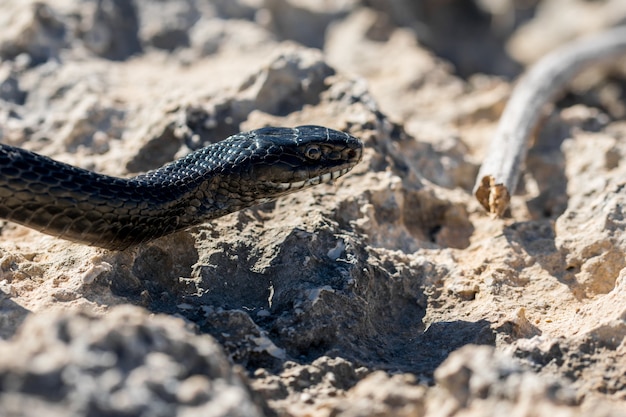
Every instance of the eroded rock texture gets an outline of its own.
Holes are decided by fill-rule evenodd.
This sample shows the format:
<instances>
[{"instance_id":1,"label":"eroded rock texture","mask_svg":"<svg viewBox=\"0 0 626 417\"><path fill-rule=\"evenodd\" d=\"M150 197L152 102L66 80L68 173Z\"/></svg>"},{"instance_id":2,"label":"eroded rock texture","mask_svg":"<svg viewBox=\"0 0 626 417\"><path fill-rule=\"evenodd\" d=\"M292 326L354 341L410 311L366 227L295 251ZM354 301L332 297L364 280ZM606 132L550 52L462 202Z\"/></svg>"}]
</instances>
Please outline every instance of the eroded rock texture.
<instances>
[{"instance_id":1,"label":"eroded rock texture","mask_svg":"<svg viewBox=\"0 0 626 417\"><path fill-rule=\"evenodd\" d=\"M515 77L550 47L625 19L624 1L368 1L318 2L305 0L239 1L13 1L0 2L0 140L102 173L124 177L147 171L231 134L268 125L319 124L349 132L365 141L364 160L348 175L331 184L323 185L119 253L67 243L3 221L0 237L0 414L32 415L499 416L622 416L626 407L626 195L624 69L619 63L584 74L548 112L539 130L508 218L491 220L470 194L475 176Z\"/></svg>"}]
</instances>

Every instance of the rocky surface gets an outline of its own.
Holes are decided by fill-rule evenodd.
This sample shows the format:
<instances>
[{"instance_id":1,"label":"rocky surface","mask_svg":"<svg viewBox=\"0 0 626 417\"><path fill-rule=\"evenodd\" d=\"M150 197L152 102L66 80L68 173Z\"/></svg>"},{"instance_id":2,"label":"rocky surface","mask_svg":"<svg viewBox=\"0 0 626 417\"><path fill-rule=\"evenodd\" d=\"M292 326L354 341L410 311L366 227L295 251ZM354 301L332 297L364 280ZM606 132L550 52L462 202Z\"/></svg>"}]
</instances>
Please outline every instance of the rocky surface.
<instances>
[{"instance_id":1,"label":"rocky surface","mask_svg":"<svg viewBox=\"0 0 626 417\"><path fill-rule=\"evenodd\" d=\"M140 416L205 415L260 416L265 415L242 378L233 368L220 347L213 339L194 334L183 320L162 315L157 317L138 307L121 306L111 309L102 317L79 313L56 313L49 315L32 315L23 325L10 343L0 345L0 350L4 361L0 378L2 415L46 415L50 416L113 415Z\"/></svg>"},{"instance_id":2,"label":"rocky surface","mask_svg":"<svg viewBox=\"0 0 626 417\"><path fill-rule=\"evenodd\" d=\"M365 141L364 161L342 179L121 252L82 247L3 221L0 241L0 415L45 415L484 416L626 416L626 201L625 82L623 64L585 73L547 114L529 156L526 172L507 219L489 219L471 195L476 172L516 76L547 50L577 36L623 21L626 13L622 0L466 1L365 1L319 2L302 0L172 1L0 1L0 140L96 171L123 177L146 171L235 132L270 125L319 124L349 132Z\"/></svg>"}]
</instances>

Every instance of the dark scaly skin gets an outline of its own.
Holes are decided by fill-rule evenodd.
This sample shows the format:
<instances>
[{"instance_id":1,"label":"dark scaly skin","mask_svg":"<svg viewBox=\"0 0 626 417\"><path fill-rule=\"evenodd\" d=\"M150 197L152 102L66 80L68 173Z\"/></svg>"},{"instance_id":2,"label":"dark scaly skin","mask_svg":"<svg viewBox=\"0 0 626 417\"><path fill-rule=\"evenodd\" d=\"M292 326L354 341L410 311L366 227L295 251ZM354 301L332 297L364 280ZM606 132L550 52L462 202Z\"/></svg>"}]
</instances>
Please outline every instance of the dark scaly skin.
<instances>
[{"instance_id":1,"label":"dark scaly skin","mask_svg":"<svg viewBox=\"0 0 626 417\"><path fill-rule=\"evenodd\" d=\"M0 217L67 240L114 250L122 250L132 245L154 239L224 215L343 175L361 160L362 145L359 140L345 133L317 126L302 126L295 128L265 128L239 134L190 154L159 169L128 179L112 177L77 168L22 149L0 144Z\"/></svg>"}]
</instances>

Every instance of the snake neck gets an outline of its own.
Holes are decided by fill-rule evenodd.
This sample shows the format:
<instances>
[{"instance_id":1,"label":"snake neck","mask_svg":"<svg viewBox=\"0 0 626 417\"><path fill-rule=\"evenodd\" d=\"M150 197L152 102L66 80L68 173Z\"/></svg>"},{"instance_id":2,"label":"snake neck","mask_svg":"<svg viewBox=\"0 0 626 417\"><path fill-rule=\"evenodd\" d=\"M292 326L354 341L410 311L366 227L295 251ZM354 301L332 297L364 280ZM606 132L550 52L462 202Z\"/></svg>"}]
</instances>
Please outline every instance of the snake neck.
<instances>
[{"instance_id":1,"label":"snake neck","mask_svg":"<svg viewBox=\"0 0 626 417\"><path fill-rule=\"evenodd\" d=\"M0 145L0 217L57 237L82 243L118 250L174 232L255 204L261 200L233 192L234 186L224 173L223 164L210 164L211 158L201 155L197 155L177 161L158 170L127 179L111 177L68 165L34 153L6 145ZM197 163L202 157L206 159L201 163Z\"/></svg>"}]
</instances>

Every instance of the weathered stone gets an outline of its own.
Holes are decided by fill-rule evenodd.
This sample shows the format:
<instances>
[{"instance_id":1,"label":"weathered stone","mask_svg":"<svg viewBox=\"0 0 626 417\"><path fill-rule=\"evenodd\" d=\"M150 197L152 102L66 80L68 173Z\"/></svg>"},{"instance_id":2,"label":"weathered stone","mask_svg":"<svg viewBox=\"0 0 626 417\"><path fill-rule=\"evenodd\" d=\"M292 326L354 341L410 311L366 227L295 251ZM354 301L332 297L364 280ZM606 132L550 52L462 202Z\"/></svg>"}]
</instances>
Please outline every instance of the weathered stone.
<instances>
[{"instance_id":1,"label":"weathered stone","mask_svg":"<svg viewBox=\"0 0 626 417\"><path fill-rule=\"evenodd\" d=\"M231 134L268 125L320 124L352 133L366 144L362 162L346 177L117 253L68 243L9 223L0 223L0 412L17 409L17 415L176 415L397 416L624 416L625 394L626 235L624 222L626 154L622 72L615 70L610 78L585 73L540 127L517 194L512 198L511 218L496 220L487 217L471 194L477 168L513 84L492 74L518 74L503 46L514 36L513 50L537 50L569 38L574 23L546 25L534 23L569 19L560 10L586 14L584 32L619 20L624 1L547 0L536 2L466 2L259 0L179 1L0 1L0 140L109 175L126 176L149 170ZM182 317L198 329L193 331L171 316Z\"/></svg>"}]
</instances>

